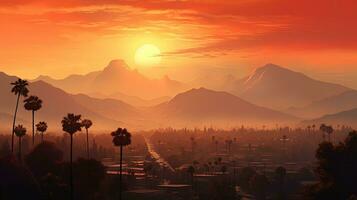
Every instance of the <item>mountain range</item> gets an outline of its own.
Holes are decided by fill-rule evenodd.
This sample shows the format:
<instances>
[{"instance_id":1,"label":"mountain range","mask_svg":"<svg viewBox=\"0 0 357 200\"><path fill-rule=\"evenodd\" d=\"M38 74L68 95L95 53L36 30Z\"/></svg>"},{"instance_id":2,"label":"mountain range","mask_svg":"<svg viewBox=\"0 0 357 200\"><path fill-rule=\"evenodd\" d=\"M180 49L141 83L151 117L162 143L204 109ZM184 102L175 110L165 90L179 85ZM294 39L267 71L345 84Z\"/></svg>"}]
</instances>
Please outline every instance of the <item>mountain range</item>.
<instances>
[{"instance_id":1,"label":"mountain range","mask_svg":"<svg viewBox=\"0 0 357 200\"><path fill-rule=\"evenodd\" d=\"M150 100L167 96L172 96L188 88L183 83L173 80L166 76L161 79L150 79L135 70L130 69L128 65L122 60L113 60L102 70L89 73L85 75L71 75L63 79L57 80L47 76L40 76L36 79L34 81L42 80L66 91L72 93L77 93L94 94L98 93L106 96L107 97L114 97L120 94L124 94L128 96L132 96Z\"/></svg>"},{"instance_id":2,"label":"mountain range","mask_svg":"<svg viewBox=\"0 0 357 200\"><path fill-rule=\"evenodd\" d=\"M248 76L242 79L236 79L232 76L225 75L224 82L213 84L195 89L185 89L186 87L191 88L190 83L182 83L172 80L167 77L162 79L148 79L135 70L131 70L122 60L114 60L105 68L101 71L92 72L85 75L72 75L64 79L58 80L43 76L31 82L29 88L31 94L39 96L44 102L43 107L36 116L38 120L44 119L53 127L60 128L60 121L64 115L70 112L79 113L84 117L92 119L98 129L112 129L119 126L123 126L134 129L143 129L173 126L185 126L212 125L225 127L240 124L296 124L301 120L314 118L318 121L328 119L346 119L351 116L357 106L357 92L344 86L315 80L301 73L292 71L274 64L268 64L257 69ZM0 87L2 95L0 102L0 120L7 125L0 128L10 129L16 97L10 93L11 88L10 84L18 78L0 72ZM24 110L21 102L18 118L19 122L27 124L31 121L30 112ZM220 91L209 89L216 86L224 89ZM338 113L336 118L332 117L334 113ZM154 98L150 100L144 99L141 94L148 99Z\"/></svg>"},{"instance_id":3,"label":"mountain range","mask_svg":"<svg viewBox=\"0 0 357 200\"><path fill-rule=\"evenodd\" d=\"M302 107L295 107L289 108L286 112L296 116L298 116L302 118L316 118L320 117L324 115L337 113L343 111L351 110L352 109L357 108L357 91L353 90L350 90L337 95L332 96L318 101L315 101L306 106Z\"/></svg>"},{"instance_id":4,"label":"mountain range","mask_svg":"<svg viewBox=\"0 0 357 200\"><path fill-rule=\"evenodd\" d=\"M43 81L37 81L30 83L29 88L30 91L29 95L35 95L40 97L43 101L43 105L40 111L35 114L37 120L44 120L48 122L50 129L55 127L56 130L60 129L60 120L68 113L73 113L82 114L84 118L89 118L96 122L97 127L109 127L114 128L120 125L127 125L123 122L127 117L135 115L135 108L131 108L131 106L118 100L101 100L82 95L72 95ZM16 96L9 91L11 91L11 87L10 83L16 81L18 78L14 76L9 76L4 73L0 73L0 87L1 91L0 112L5 123L1 128L10 130L12 123L7 123L12 120L12 116L15 108ZM105 102L108 106L113 105L112 111L119 109L121 114L114 118L107 117L108 113L102 114L103 106L98 102ZM27 126L31 121L31 113L23 108L22 97L19 104L18 119L27 119ZM95 105L95 107L90 107ZM96 108L101 108L100 110ZM24 122L23 120L19 122Z\"/></svg>"},{"instance_id":5,"label":"mountain range","mask_svg":"<svg viewBox=\"0 0 357 200\"><path fill-rule=\"evenodd\" d=\"M192 89L177 95L169 101L156 106L153 113L157 113L159 118L163 118L167 123L172 125L177 123L181 126L205 125L209 124L217 126L233 126L239 124L253 125L266 123L272 125L296 122L298 118L283 113L266 108L254 105L238 97L225 92L209 90L204 88L197 89Z\"/></svg>"},{"instance_id":6,"label":"mountain range","mask_svg":"<svg viewBox=\"0 0 357 200\"><path fill-rule=\"evenodd\" d=\"M356 123L357 115L357 108L356 108L349 110L340 112L333 114L324 115L324 116L311 120L307 120L302 122L302 124L320 124L324 123L327 124L331 124L335 126L341 125L348 126L352 126L353 128L357 128L357 121Z\"/></svg>"},{"instance_id":7,"label":"mountain range","mask_svg":"<svg viewBox=\"0 0 357 200\"><path fill-rule=\"evenodd\" d=\"M332 96L341 94L351 90L351 89L341 85L316 80L303 74L275 64L268 64L257 68L247 76L239 79L234 76L236 74L218 74L214 77L204 75L196 79L192 84L196 86L202 86L210 89L226 91L242 98L252 103L262 106L278 110L285 111L292 107L301 107L306 106L315 101L319 101Z\"/></svg>"},{"instance_id":8,"label":"mountain range","mask_svg":"<svg viewBox=\"0 0 357 200\"><path fill-rule=\"evenodd\" d=\"M350 89L341 85L324 82L313 79L301 73L297 72L272 64L268 64L257 69L250 75L236 82L237 85L233 93L253 103L275 109L282 110L294 106L304 106L309 104L314 101L322 100L331 96L337 95L350 90Z\"/></svg>"}]
</instances>

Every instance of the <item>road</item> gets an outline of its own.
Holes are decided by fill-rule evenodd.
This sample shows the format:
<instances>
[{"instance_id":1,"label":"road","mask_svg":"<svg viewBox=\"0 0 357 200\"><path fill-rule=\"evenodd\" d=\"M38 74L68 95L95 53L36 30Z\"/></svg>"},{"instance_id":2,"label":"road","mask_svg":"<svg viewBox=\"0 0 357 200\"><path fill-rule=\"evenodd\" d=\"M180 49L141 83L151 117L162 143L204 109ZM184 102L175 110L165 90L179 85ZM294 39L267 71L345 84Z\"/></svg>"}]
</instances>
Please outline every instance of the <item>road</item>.
<instances>
[{"instance_id":1,"label":"road","mask_svg":"<svg viewBox=\"0 0 357 200\"><path fill-rule=\"evenodd\" d=\"M159 163L160 165L161 166L168 169L172 172L175 172L174 168L163 158L161 157L159 153L156 152L152 143L149 138L145 137L145 141L148 149L148 151L155 160L155 161Z\"/></svg>"}]
</instances>

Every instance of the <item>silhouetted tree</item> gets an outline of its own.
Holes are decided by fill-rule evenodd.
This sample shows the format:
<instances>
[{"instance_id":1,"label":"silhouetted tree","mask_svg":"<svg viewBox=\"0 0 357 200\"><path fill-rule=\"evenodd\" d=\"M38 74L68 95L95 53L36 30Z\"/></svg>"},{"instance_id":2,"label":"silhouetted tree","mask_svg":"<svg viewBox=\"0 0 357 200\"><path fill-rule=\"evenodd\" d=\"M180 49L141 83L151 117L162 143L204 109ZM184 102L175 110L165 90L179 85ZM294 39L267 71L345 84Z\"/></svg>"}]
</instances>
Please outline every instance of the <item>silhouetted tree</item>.
<instances>
[{"instance_id":1,"label":"silhouetted tree","mask_svg":"<svg viewBox=\"0 0 357 200\"><path fill-rule=\"evenodd\" d=\"M243 168L242 168L239 174L239 184L243 190L244 189L245 191L249 191L250 187L249 182L252 177L256 174L256 172L253 168L249 167L245 167Z\"/></svg>"},{"instance_id":2,"label":"silhouetted tree","mask_svg":"<svg viewBox=\"0 0 357 200\"><path fill-rule=\"evenodd\" d=\"M35 141L35 112L41 108L42 106L42 100L40 99L36 96L29 96L28 98L24 100L24 108L32 112L32 145L34 145Z\"/></svg>"},{"instance_id":3,"label":"silhouetted tree","mask_svg":"<svg viewBox=\"0 0 357 200\"><path fill-rule=\"evenodd\" d=\"M26 129L27 128L23 127L23 125L19 125L15 127L14 131L16 136L18 137L19 141L18 147L19 149L18 156L19 162L22 162L22 157L21 150L22 144L21 146L22 137L26 135Z\"/></svg>"},{"instance_id":4,"label":"silhouetted tree","mask_svg":"<svg viewBox=\"0 0 357 200\"><path fill-rule=\"evenodd\" d=\"M86 130L86 145L87 155L87 159L91 158L90 157L89 152L89 141L88 130L92 125L92 121L88 119L84 119L83 121L82 119L82 125Z\"/></svg>"},{"instance_id":5,"label":"silhouetted tree","mask_svg":"<svg viewBox=\"0 0 357 200\"><path fill-rule=\"evenodd\" d=\"M253 176L250 181L250 185L252 192L256 196L257 200L265 200L266 198L266 194L268 189L269 183L269 182L266 176L264 175L257 174Z\"/></svg>"},{"instance_id":6,"label":"silhouetted tree","mask_svg":"<svg viewBox=\"0 0 357 200\"><path fill-rule=\"evenodd\" d=\"M70 136L70 199L72 200L73 198L73 157L72 159L73 153L73 136L77 131L81 131L82 124L80 120L81 120L81 115L76 115L72 113L70 113L65 116L61 122L63 131L67 132Z\"/></svg>"},{"instance_id":7,"label":"silhouetted tree","mask_svg":"<svg viewBox=\"0 0 357 200\"><path fill-rule=\"evenodd\" d=\"M11 151L8 140L4 140L0 150L0 157L7 156L9 154L10 154Z\"/></svg>"},{"instance_id":8,"label":"silhouetted tree","mask_svg":"<svg viewBox=\"0 0 357 200\"><path fill-rule=\"evenodd\" d=\"M217 140L216 139L215 144L216 154L218 151L218 147L219 141Z\"/></svg>"},{"instance_id":9,"label":"silhouetted tree","mask_svg":"<svg viewBox=\"0 0 357 200\"><path fill-rule=\"evenodd\" d=\"M113 144L120 147L120 157L119 176L119 180L120 184L119 193L119 200L123 199L122 198L122 165L123 151L123 147L131 144L131 134L124 128L118 128L117 130L112 132L111 135L113 138Z\"/></svg>"},{"instance_id":10,"label":"silhouetted tree","mask_svg":"<svg viewBox=\"0 0 357 200\"><path fill-rule=\"evenodd\" d=\"M68 197L68 186L64 183L62 178L56 174L48 173L40 179L41 184L43 192L43 195L46 197L43 199L54 200L60 200L67 199Z\"/></svg>"},{"instance_id":11,"label":"silhouetted tree","mask_svg":"<svg viewBox=\"0 0 357 200\"><path fill-rule=\"evenodd\" d=\"M321 124L319 129L321 129L319 130L323 133L322 138L323 136L323 141L325 141L326 127L327 127L326 124Z\"/></svg>"},{"instance_id":12,"label":"silhouetted tree","mask_svg":"<svg viewBox=\"0 0 357 200\"><path fill-rule=\"evenodd\" d=\"M337 145L333 145L332 143L325 142L320 144L318 150L317 148L316 157L318 161L318 166L316 172L319 178L320 183L313 187L309 189L312 191L308 191L308 196L313 196L314 199L347 199L354 195L357 195L357 152L357 132L353 130L349 135L344 141Z\"/></svg>"},{"instance_id":13,"label":"silhouetted tree","mask_svg":"<svg viewBox=\"0 0 357 200\"><path fill-rule=\"evenodd\" d=\"M55 174L59 164L64 161L63 160L63 152L52 142L45 141L36 146L35 147L25 158L25 161L30 170L32 171L35 176L39 178L49 173L54 174Z\"/></svg>"},{"instance_id":14,"label":"silhouetted tree","mask_svg":"<svg viewBox=\"0 0 357 200\"><path fill-rule=\"evenodd\" d=\"M191 165L187 168L187 172L189 175L191 184L193 189L194 189L194 178L195 168Z\"/></svg>"},{"instance_id":15,"label":"silhouetted tree","mask_svg":"<svg viewBox=\"0 0 357 200\"><path fill-rule=\"evenodd\" d=\"M194 153L195 143L195 139L192 135L190 138L191 146L192 156L194 156L194 155L195 151Z\"/></svg>"},{"instance_id":16,"label":"silhouetted tree","mask_svg":"<svg viewBox=\"0 0 357 200\"><path fill-rule=\"evenodd\" d=\"M328 138L328 142L331 142L331 134L332 134L334 130L332 126L328 126L325 124L321 124L320 129L320 131L322 131L324 135L323 135L324 137L322 138L325 138L325 134L327 134Z\"/></svg>"},{"instance_id":17,"label":"silhouetted tree","mask_svg":"<svg viewBox=\"0 0 357 200\"><path fill-rule=\"evenodd\" d=\"M284 186L286 174L286 169L283 167L278 167L277 169L276 167L275 174L275 179L277 182L279 186L279 199L285 199L284 190Z\"/></svg>"},{"instance_id":18,"label":"silhouetted tree","mask_svg":"<svg viewBox=\"0 0 357 200\"><path fill-rule=\"evenodd\" d=\"M73 163L74 171L76 175L74 179L74 183L76 190L76 199L92 199L94 195L98 192L102 181L104 180L106 170L102 163L96 160L92 159L86 160L88 159L81 159L82 158L79 159ZM87 173L88 169L90 173Z\"/></svg>"},{"instance_id":19,"label":"silhouetted tree","mask_svg":"<svg viewBox=\"0 0 357 200\"><path fill-rule=\"evenodd\" d=\"M42 121L37 124L36 125L36 130L41 133L41 142L43 142L44 132L46 132L46 131L48 127L46 122Z\"/></svg>"},{"instance_id":20,"label":"silhouetted tree","mask_svg":"<svg viewBox=\"0 0 357 200\"><path fill-rule=\"evenodd\" d=\"M25 166L18 162L18 160L11 154L0 159L0 178L1 176L0 187L1 190L0 195L0 200L8 200L29 199L34 199L38 200L42 199L39 185L33 177L31 173Z\"/></svg>"},{"instance_id":21,"label":"silhouetted tree","mask_svg":"<svg viewBox=\"0 0 357 200\"><path fill-rule=\"evenodd\" d=\"M334 130L332 126L327 126L325 130L328 136L328 141L331 142L331 134L332 134Z\"/></svg>"},{"instance_id":22,"label":"silhouetted tree","mask_svg":"<svg viewBox=\"0 0 357 200\"><path fill-rule=\"evenodd\" d=\"M11 92L17 95L17 99L16 104L13 121L12 132L11 149L12 154L14 150L14 132L16 120L17 113L20 96L27 97L29 91L27 87L28 86L28 82L25 80L19 79L15 82L14 82L10 84L13 85Z\"/></svg>"}]
</instances>

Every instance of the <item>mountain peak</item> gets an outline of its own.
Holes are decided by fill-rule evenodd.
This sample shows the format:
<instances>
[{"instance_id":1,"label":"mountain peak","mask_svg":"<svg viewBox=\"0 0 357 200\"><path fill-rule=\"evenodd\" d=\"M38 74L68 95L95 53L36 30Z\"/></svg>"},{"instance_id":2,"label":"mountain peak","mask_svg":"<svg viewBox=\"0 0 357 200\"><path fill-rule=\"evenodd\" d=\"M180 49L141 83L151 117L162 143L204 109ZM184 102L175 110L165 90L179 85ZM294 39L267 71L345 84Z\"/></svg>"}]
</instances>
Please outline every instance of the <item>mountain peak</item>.
<instances>
[{"instance_id":1,"label":"mountain peak","mask_svg":"<svg viewBox=\"0 0 357 200\"><path fill-rule=\"evenodd\" d=\"M46 80L44 81L48 80L52 80L53 79L49 76L45 75L40 75L35 79L34 80L34 81L41 80Z\"/></svg>"},{"instance_id":2,"label":"mountain peak","mask_svg":"<svg viewBox=\"0 0 357 200\"><path fill-rule=\"evenodd\" d=\"M245 84L245 85L249 85L249 87L258 83L262 81L263 80L274 80L283 78L294 77L298 76L301 77L301 76L306 77L303 74L292 71L288 69L275 64L269 63L261 67L255 69L255 71L246 79Z\"/></svg>"},{"instance_id":3,"label":"mountain peak","mask_svg":"<svg viewBox=\"0 0 357 200\"><path fill-rule=\"evenodd\" d=\"M204 88L205 87L201 87L199 88L193 88L185 92L180 93L175 96L171 101L172 102L184 100L194 101L199 100L206 101L218 98L227 97L233 97L235 96L231 95L228 93L220 91L216 91Z\"/></svg>"},{"instance_id":4,"label":"mountain peak","mask_svg":"<svg viewBox=\"0 0 357 200\"><path fill-rule=\"evenodd\" d=\"M185 92L186 93L204 93L215 92L215 91L207 89L203 87L199 87L201 88L192 88L192 89Z\"/></svg>"},{"instance_id":5,"label":"mountain peak","mask_svg":"<svg viewBox=\"0 0 357 200\"><path fill-rule=\"evenodd\" d=\"M104 71L110 71L110 72L114 71L123 70L123 69L128 70L129 68L129 67L125 62L125 61L120 59L117 59L110 61L106 68L105 67Z\"/></svg>"},{"instance_id":6,"label":"mountain peak","mask_svg":"<svg viewBox=\"0 0 357 200\"><path fill-rule=\"evenodd\" d=\"M266 73L271 72L269 73L276 72L294 72L288 69L275 64L269 63L265 65L256 69L255 72L256 73Z\"/></svg>"}]
</instances>

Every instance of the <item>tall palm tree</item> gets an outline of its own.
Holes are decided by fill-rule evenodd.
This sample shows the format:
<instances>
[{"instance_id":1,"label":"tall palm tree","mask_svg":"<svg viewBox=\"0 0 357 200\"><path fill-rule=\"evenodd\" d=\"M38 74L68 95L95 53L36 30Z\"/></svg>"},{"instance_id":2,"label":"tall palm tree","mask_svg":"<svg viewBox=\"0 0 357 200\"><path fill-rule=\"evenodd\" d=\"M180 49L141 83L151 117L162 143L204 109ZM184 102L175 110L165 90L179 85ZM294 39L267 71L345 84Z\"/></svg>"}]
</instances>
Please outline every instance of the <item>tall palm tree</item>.
<instances>
[{"instance_id":1,"label":"tall palm tree","mask_svg":"<svg viewBox=\"0 0 357 200\"><path fill-rule=\"evenodd\" d=\"M278 183L279 183L279 193L280 199L285 199L284 196L284 185L286 174L286 169L283 167L278 167L277 169L276 167L275 174L275 178Z\"/></svg>"},{"instance_id":2,"label":"tall palm tree","mask_svg":"<svg viewBox=\"0 0 357 200\"><path fill-rule=\"evenodd\" d=\"M12 82L11 85L13 85L11 92L17 95L17 99L16 104L13 121L12 132L11 150L13 154L14 148L14 132L16 120L17 113L19 100L21 96L26 97L27 97L29 91L27 87L28 86L28 82L19 78L16 82Z\"/></svg>"},{"instance_id":3,"label":"tall palm tree","mask_svg":"<svg viewBox=\"0 0 357 200\"><path fill-rule=\"evenodd\" d=\"M21 147L22 137L26 135L26 129L27 128L23 127L23 125L19 125L15 127L14 130L15 135L19 138L19 148L18 146L19 150L18 155L19 162L22 162Z\"/></svg>"},{"instance_id":4,"label":"tall palm tree","mask_svg":"<svg viewBox=\"0 0 357 200\"><path fill-rule=\"evenodd\" d=\"M190 180L193 191L194 189L194 178L195 168L191 165L190 165L187 170L187 171L190 176Z\"/></svg>"},{"instance_id":5,"label":"tall palm tree","mask_svg":"<svg viewBox=\"0 0 357 200\"><path fill-rule=\"evenodd\" d=\"M72 113L67 114L61 121L63 131L68 132L66 133L70 134L70 199L72 200L73 198L73 165L72 167L73 161L73 157L72 159L73 153L73 136L77 131L81 131L82 124L81 121L81 115L76 115Z\"/></svg>"},{"instance_id":6,"label":"tall palm tree","mask_svg":"<svg viewBox=\"0 0 357 200\"><path fill-rule=\"evenodd\" d=\"M327 133L328 137L328 141L331 142L331 135L334 131L333 127L331 126L326 126L325 131Z\"/></svg>"},{"instance_id":7,"label":"tall palm tree","mask_svg":"<svg viewBox=\"0 0 357 200\"><path fill-rule=\"evenodd\" d=\"M219 141L217 139L215 142L215 148L217 154L218 152L218 147Z\"/></svg>"},{"instance_id":8,"label":"tall palm tree","mask_svg":"<svg viewBox=\"0 0 357 200\"><path fill-rule=\"evenodd\" d=\"M123 151L123 147L131 144L131 135L127 130L127 129L118 128L117 130L111 133L111 134L113 138L113 144L120 147L120 157L119 176L119 180L120 184L119 193L119 200L123 199L122 198L122 165Z\"/></svg>"},{"instance_id":9,"label":"tall palm tree","mask_svg":"<svg viewBox=\"0 0 357 200\"><path fill-rule=\"evenodd\" d=\"M36 130L41 133L41 142L43 142L44 132L46 132L46 131L48 127L46 122L42 121L37 124L36 125Z\"/></svg>"},{"instance_id":10,"label":"tall palm tree","mask_svg":"<svg viewBox=\"0 0 357 200\"><path fill-rule=\"evenodd\" d=\"M229 141L228 139L228 152L230 155L231 151L231 148L233 141L231 138Z\"/></svg>"},{"instance_id":11,"label":"tall palm tree","mask_svg":"<svg viewBox=\"0 0 357 200\"><path fill-rule=\"evenodd\" d=\"M86 130L86 141L87 157L88 161L90 157L89 154L89 141L88 134L88 130L92 125L93 124L91 120L87 119L83 119L85 120L82 120L82 125Z\"/></svg>"},{"instance_id":12,"label":"tall palm tree","mask_svg":"<svg viewBox=\"0 0 357 200\"><path fill-rule=\"evenodd\" d=\"M322 138L323 136L323 141L325 141L325 136L327 128L327 125L325 124L321 124L319 129L321 129L319 130L323 133Z\"/></svg>"},{"instance_id":13,"label":"tall palm tree","mask_svg":"<svg viewBox=\"0 0 357 200\"><path fill-rule=\"evenodd\" d=\"M41 109L42 105L42 100L40 99L36 96L29 96L28 98L24 100L24 108L27 110L32 111L32 145L34 145L35 141L35 112L40 109Z\"/></svg>"},{"instance_id":14,"label":"tall palm tree","mask_svg":"<svg viewBox=\"0 0 357 200\"><path fill-rule=\"evenodd\" d=\"M195 138L196 137L192 136L190 138L191 143L191 147L192 155L196 152L194 152L195 142Z\"/></svg>"}]
</instances>

